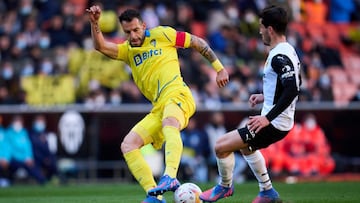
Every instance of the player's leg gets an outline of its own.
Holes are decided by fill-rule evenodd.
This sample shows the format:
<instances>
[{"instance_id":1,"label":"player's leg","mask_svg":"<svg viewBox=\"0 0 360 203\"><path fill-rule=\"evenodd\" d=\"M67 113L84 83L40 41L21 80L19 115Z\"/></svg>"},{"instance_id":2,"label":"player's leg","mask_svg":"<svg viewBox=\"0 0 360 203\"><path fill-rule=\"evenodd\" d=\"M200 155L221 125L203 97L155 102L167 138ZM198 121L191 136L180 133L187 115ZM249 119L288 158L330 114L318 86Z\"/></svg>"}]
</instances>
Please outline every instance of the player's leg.
<instances>
[{"instance_id":1,"label":"player's leg","mask_svg":"<svg viewBox=\"0 0 360 203\"><path fill-rule=\"evenodd\" d=\"M212 188L204 192L200 195L200 199L207 202L214 202L222 198L225 198L233 195L234 190L233 183L233 172L235 164L234 153L236 151L247 146L239 135L238 130L234 130L229 132L224 135L219 137L216 143L215 148L217 162L219 174L221 178L219 184Z\"/></svg>"},{"instance_id":2,"label":"player's leg","mask_svg":"<svg viewBox=\"0 0 360 203\"><path fill-rule=\"evenodd\" d=\"M246 160L252 172L256 178L258 182L260 191L258 195L254 200L253 203L262 202L271 202L275 201L279 199L279 195L275 189L274 189L267 169L265 160L263 156L259 150L254 151L256 152L251 152L247 150L241 150L243 154L244 159Z\"/></svg>"},{"instance_id":3,"label":"player's leg","mask_svg":"<svg viewBox=\"0 0 360 203\"><path fill-rule=\"evenodd\" d=\"M162 176L157 187L150 190L148 194L153 195L158 195L168 191L174 191L180 186L180 182L176 179L181 158L183 147L183 145L180 134L180 129L184 128L185 124L188 118L185 117L184 112L176 103L171 102L164 107L164 110L162 124L162 132L164 136L165 140L165 167L164 176Z\"/></svg>"},{"instance_id":4,"label":"player's leg","mask_svg":"<svg viewBox=\"0 0 360 203\"><path fill-rule=\"evenodd\" d=\"M165 165L166 163L164 174L166 174L173 178L177 176L178 169L183 149L183 145L180 133L180 130L184 124L185 117L181 109L175 104L170 104L165 107L164 115L169 114L168 112L173 112L177 116L169 116L163 119L163 125L162 132L166 140L165 145Z\"/></svg>"},{"instance_id":5,"label":"player's leg","mask_svg":"<svg viewBox=\"0 0 360 203\"><path fill-rule=\"evenodd\" d=\"M154 115L150 113L136 125L134 127L125 137L121 145L121 150L126 161L129 169L142 188L147 192L152 188L156 187L156 183L153 176L152 171L150 167L140 152L140 148L146 144L154 142L153 137L154 133L161 129L161 122ZM161 200L163 197L158 197L161 199L157 199L157 197L148 197L142 202L165 202L165 200Z\"/></svg>"},{"instance_id":6,"label":"player's leg","mask_svg":"<svg viewBox=\"0 0 360 203\"><path fill-rule=\"evenodd\" d=\"M276 129L271 125L269 125L256 134L252 134L252 136L247 136L251 134L247 128L239 129L240 137L247 142L249 146L246 148L241 149L244 158L247 162L249 166L257 180L259 184L259 189L260 191L258 195L253 201L253 203L257 203L262 202L264 203L269 202L275 202L280 201L279 195L275 189L274 189L267 169L265 160L262 154L258 149L265 148L271 144L276 142L283 138L288 132L283 132Z\"/></svg>"}]
</instances>

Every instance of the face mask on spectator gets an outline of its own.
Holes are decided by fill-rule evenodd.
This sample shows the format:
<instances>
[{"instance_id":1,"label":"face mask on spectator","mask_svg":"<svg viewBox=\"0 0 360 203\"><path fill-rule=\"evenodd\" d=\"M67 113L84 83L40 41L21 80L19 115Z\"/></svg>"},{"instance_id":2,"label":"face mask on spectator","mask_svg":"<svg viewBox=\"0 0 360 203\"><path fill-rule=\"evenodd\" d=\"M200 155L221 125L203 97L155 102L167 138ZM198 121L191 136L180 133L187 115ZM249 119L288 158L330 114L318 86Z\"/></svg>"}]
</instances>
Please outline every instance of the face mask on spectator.
<instances>
[{"instance_id":1,"label":"face mask on spectator","mask_svg":"<svg viewBox=\"0 0 360 203\"><path fill-rule=\"evenodd\" d=\"M121 97L118 95L115 95L111 96L110 100L111 104L116 105L121 103Z\"/></svg>"},{"instance_id":2,"label":"face mask on spectator","mask_svg":"<svg viewBox=\"0 0 360 203\"><path fill-rule=\"evenodd\" d=\"M34 71L34 69L33 65L29 64L26 64L22 71L22 75L24 76L28 76L33 75Z\"/></svg>"},{"instance_id":3,"label":"face mask on spectator","mask_svg":"<svg viewBox=\"0 0 360 203\"><path fill-rule=\"evenodd\" d=\"M55 63L61 67L65 67L67 65L68 61L68 59L66 55L59 55L55 57Z\"/></svg>"},{"instance_id":4,"label":"face mask on spectator","mask_svg":"<svg viewBox=\"0 0 360 203\"><path fill-rule=\"evenodd\" d=\"M13 122L12 126L15 131L18 132L22 130L23 126L24 125L20 122L18 121L14 121L16 122Z\"/></svg>"},{"instance_id":5,"label":"face mask on spectator","mask_svg":"<svg viewBox=\"0 0 360 203\"><path fill-rule=\"evenodd\" d=\"M227 13L231 19L237 19L239 15L238 10L237 11L236 7L230 7L229 9L228 7Z\"/></svg>"},{"instance_id":6,"label":"face mask on spectator","mask_svg":"<svg viewBox=\"0 0 360 203\"><path fill-rule=\"evenodd\" d=\"M254 13L252 12L248 12L246 13L244 18L245 22L250 23L254 23L256 19L256 17Z\"/></svg>"},{"instance_id":7,"label":"face mask on spectator","mask_svg":"<svg viewBox=\"0 0 360 203\"><path fill-rule=\"evenodd\" d=\"M43 49L45 49L49 47L50 43L50 39L47 37L41 37L39 41L39 46Z\"/></svg>"},{"instance_id":8,"label":"face mask on spectator","mask_svg":"<svg viewBox=\"0 0 360 203\"><path fill-rule=\"evenodd\" d=\"M310 118L305 121L305 125L307 129L312 130L316 127L316 121L314 119Z\"/></svg>"},{"instance_id":9,"label":"face mask on spectator","mask_svg":"<svg viewBox=\"0 0 360 203\"><path fill-rule=\"evenodd\" d=\"M27 44L26 40L22 37L21 37L17 40L16 45L16 47L21 50L25 49L27 45Z\"/></svg>"},{"instance_id":10,"label":"face mask on spectator","mask_svg":"<svg viewBox=\"0 0 360 203\"><path fill-rule=\"evenodd\" d=\"M53 70L53 64L51 62L47 61L46 61L42 63L41 68L42 72L46 74L51 74L51 73Z\"/></svg>"},{"instance_id":11,"label":"face mask on spectator","mask_svg":"<svg viewBox=\"0 0 360 203\"><path fill-rule=\"evenodd\" d=\"M3 78L6 80L8 80L12 78L13 76L13 70L10 68L4 68L2 74Z\"/></svg>"},{"instance_id":12,"label":"face mask on spectator","mask_svg":"<svg viewBox=\"0 0 360 203\"><path fill-rule=\"evenodd\" d=\"M320 84L321 87L325 88L330 86L331 85L330 83L330 79L328 75L325 74L321 76L319 80Z\"/></svg>"},{"instance_id":13,"label":"face mask on spectator","mask_svg":"<svg viewBox=\"0 0 360 203\"><path fill-rule=\"evenodd\" d=\"M30 14L32 9L31 5L26 5L22 7L21 6L20 12L22 15L26 15Z\"/></svg>"},{"instance_id":14,"label":"face mask on spectator","mask_svg":"<svg viewBox=\"0 0 360 203\"><path fill-rule=\"evenodd\" d=\"M95 97L95 102L97 105L101 105L105 104L105 97L103 95L99 95Z\"/></svg>"},{"instance_id":15,"label":"face mask on spectator","mask_svg":"<svg viewBox=\"0 0 360 203\"><path fill-rule=\"evenodd\" d=\"M250 82L246 85L248 86L248 91L251 93L253 93L257 91L257 87L255 82Z\"/></svg>"},{"instance_id":16,"label":"face mask on spectator","mask_svg":"<svg viewBox=\"0 0 360 203\"><path fill-rule=\"evenodd\" d=\"M35 122L33 127L35 131L40 132L44 132L45 128L45 123L41 121L37 121Z\"/></svg>"}]
</instances>

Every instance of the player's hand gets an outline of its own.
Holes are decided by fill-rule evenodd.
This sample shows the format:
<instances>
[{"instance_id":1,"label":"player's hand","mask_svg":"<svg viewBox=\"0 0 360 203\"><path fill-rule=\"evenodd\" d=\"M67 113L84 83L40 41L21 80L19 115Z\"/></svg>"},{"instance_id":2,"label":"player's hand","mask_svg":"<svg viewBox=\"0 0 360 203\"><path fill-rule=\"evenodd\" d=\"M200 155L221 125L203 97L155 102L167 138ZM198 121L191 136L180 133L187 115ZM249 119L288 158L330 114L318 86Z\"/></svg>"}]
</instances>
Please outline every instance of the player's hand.
<instances>
[{"instance_id":1,"label":"player's hand","mask_svg":"<svg viewBox=\"0 0 360 203\"><path fill-rule=\"evenodd\" d=\"M253 131L253 132L257 133L263 128L269 125L270 123L268 119L264 116L257 115L259 116L249 116L249 120L247 125L249 130L249 131Z\"/></svg>"},{"instance_id":2,"label":"player's hand","mask_svg":"<svg viewBox=\"0 0 360 203\"><path fill-rule=\"evenodd\" d=\"M220 86L220 88L225 86L229 81L229 77L228 73L224 67L223 69L218 72L217 71L216 81L219 88Z\"/></svg>"},{"instance_id":3,"label":"player's hand","mask_svg":"<svg viewBox=\"0 0 360 203\"><path fill-rule=\"evenodd\" d=\"M91 23L95 23L98 22L99 19L101 14L101 9L98 5L94 5L94 6L89 7L91 8L86 9L87 14L88 12L89 19Z\"/></svg>"},{"instance_id":4,"label":"player's hand","mask_svg":"<svg viewBox=\"0 0 360 203\"><path fill-rule=\"evenodd\" d=\"M252 94L249 99L249 103L251 108L253 108L258 104L263 102L264 101L264 97L263 94Z\"/></svg>"}]
</instances>

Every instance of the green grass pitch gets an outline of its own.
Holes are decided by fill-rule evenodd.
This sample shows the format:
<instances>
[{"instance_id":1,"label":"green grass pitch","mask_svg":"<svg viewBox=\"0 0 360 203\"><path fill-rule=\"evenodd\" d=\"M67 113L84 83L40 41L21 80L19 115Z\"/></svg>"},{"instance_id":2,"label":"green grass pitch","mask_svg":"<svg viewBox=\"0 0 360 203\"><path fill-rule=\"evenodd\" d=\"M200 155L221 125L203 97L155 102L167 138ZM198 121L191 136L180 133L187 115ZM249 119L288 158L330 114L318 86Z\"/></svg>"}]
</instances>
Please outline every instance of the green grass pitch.
<instances>
[{"instance_id":1,"label":"green grass pitch","mask_svg":"<svg viewBox=\"0 0 360 203\"><path fill-rule=\"evenodd\" d=\"M116 184L100 183L90 184L71 184L64 186L56 186L52 185L42 186L17 185L9 188L0 188L0 203L136 203L140 202L144 199L145 195L144 191L136 183L122 183ZM285 203L355 203L360 202L360 182L327 182L305 183L288 184L280 182L274 182L274 185L280 194ZM223 200L217 201L221 203L246 203L251 202L258 192L257 183L253 182L247 182L243 184L236 184L234 196ZM174 202L172 198L173 193L169 192L164 195L168 203ZM198 184L202 190L210 188L213 184Z\"/></svg>"}]
</instances>

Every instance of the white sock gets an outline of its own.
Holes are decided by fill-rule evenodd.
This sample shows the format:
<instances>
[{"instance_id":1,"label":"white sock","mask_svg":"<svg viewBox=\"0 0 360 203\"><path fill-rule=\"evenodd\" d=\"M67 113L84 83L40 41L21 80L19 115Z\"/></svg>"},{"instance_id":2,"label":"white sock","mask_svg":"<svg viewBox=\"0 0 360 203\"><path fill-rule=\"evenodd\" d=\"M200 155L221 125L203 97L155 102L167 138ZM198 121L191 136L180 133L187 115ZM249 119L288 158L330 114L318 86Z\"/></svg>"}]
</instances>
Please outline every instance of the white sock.
<instances>
[{"instance_id":1,"label":"white sock","mask_svg":"<svg viewBox=\"0 0 360 203\"><path fill-rule=\"evenodd\" d=\"M258 181L259 185L260 191L268 190L272 188L272 183L269 176L266 166L265 160L262 154L262 153L258 150L252 154L248 155L244 155L244 157L252 171Z\"/></svg>"},{"instance_id":2,"label":"white sock","mask_svg":"<svg viewBox=\"0 0 360 203\"><path fill-rule=\"evenodd\" d=\"M235 163L234 154L235 153L231 153L230 155L224 158L217 158L218 169L221 179L220 183L222 186L229 187L232 185L233 175L233 171Z\"/></svg>"}]
</instances>

